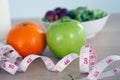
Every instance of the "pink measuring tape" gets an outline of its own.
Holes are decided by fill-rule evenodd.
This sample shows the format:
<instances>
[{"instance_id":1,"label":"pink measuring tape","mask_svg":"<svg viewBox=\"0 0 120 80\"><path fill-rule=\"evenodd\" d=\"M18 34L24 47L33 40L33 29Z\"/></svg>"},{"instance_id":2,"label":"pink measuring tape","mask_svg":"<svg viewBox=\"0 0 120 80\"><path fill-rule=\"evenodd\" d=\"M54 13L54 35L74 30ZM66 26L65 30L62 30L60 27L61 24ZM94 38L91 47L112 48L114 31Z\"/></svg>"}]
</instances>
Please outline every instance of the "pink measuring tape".
<instances>
[{"instance_id":1,"label":"pink measuring tape","mask_svg":"<svg viewBox=\"0 0 120 80\"><path fill-rule=\"evenodd\" d=\"M78 79L81 80L94 80L101 79L105 77L114 76L120 74L120 69L119 67L106 72L103 72L106 68L108 66L112 63L116 61L119 61L120 60L120 56L115 55L111 56L109 56L106 58L102 60L98 63L97 62L97 58L94 48L90 45L83 46L80 51L80 54L72 53L68 55L63 58L56 64L54 64L54 62L49 58L45 56L34 55L34 54L28 56L23 59L22 58L19 54L12 46L3 44L4 43L0 43L0 67L11 74L13 74L14 75L17 71L24 72L26 71L31 62L38 58L41 58L45 64L45 65L48 70L56 72L56 71L59 72L63 71L71 62L78 58L79 58L79 64L80 72L83 73L88 73L88 76L84 78Z\"/></svg>"}]
</instances>

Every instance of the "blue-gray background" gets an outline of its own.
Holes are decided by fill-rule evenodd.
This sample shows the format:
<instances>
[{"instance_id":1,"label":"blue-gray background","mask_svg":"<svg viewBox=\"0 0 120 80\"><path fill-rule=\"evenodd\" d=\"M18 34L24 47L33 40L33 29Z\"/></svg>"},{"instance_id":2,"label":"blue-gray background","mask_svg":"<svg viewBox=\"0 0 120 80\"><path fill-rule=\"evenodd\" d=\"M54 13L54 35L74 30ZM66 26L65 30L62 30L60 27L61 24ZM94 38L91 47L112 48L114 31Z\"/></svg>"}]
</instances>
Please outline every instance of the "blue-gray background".
<instances>
[{"instance_id":1,"label":"blue-gray background","mask_svg":"<svg viewBox=\"0 0 120 80\"><path fill-rule=\"evenodd\" d=\"M104 10L109 13L120 13L120 0L9 0L10 12L11 18L35 18L44 16L44 15L46 11L54 9L54 8L59 6L61 7L65 7L69 9L71 9L75 8L79 6L87 6L91 9L95 9L93 8L97 9L96 8Z\"/></svg>"}]
</instances>

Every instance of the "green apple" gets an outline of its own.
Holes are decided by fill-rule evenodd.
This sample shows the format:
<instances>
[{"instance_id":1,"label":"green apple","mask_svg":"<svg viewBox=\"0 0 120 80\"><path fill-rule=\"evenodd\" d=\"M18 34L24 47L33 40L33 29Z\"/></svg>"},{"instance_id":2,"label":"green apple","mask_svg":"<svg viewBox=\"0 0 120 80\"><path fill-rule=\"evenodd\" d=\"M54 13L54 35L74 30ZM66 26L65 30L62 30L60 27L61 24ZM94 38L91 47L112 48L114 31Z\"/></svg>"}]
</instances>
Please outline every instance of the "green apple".
<instances>
[{"instance_id":1,"label":"green apple","mask_svg":"<svg viewBox=\"0 0 120 80\"><path fill-rule=\"evenodd\" d=\"M80 49L84 44L85 46L86 40L86 32L84 28L81 24L81 23L75 20L73 20L67 17L63 17L63 18L55 22L50 25L47 31L47 40L48 46L53 53L58 57L61 58L71 53L78 53L79 55Z\"/></svg>"}]
</instances>

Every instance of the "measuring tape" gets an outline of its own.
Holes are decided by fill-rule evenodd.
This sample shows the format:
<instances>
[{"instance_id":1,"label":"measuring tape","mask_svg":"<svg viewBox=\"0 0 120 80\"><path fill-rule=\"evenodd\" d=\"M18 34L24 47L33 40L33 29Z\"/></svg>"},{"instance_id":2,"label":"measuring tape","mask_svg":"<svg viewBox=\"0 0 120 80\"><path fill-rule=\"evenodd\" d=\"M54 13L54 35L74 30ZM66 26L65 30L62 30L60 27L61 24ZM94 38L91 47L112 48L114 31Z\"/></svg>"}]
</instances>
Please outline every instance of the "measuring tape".
<instances>
[{"instance_id":1,"label":"measuring tape","mask_svg":"<svg viewBox=\"0 0 120 80\"><path fill-rule=\"evenodd\" d=\"M83 73L88 73L88 76L84 78L78 80L94 80L101 79L105 77L114 76L120 74L120 67L116 68L106 72L103 72L107 67L108 66L112 63L116 61L119 61L120 60L120 56L115 55L111 56L109 56L105 58L98 63L96 53L94 49L91 45L86 45L81 48L80 53L81 54L72 53L68 55L63 58L56 64L48 57L44 56L41 56L33 54L28 56L23 59L19 54L11 45L7 45L2 43L0 43L0 67L11 74L15 75L14 74L18 71L19 72L25 72L30 64L36 59L39 58L41 58L45 64L46 68L50 71L59 72L63 71L71 62L78 58L79 58L79 64L80 72Z\"/></svg>"}]
</instances>

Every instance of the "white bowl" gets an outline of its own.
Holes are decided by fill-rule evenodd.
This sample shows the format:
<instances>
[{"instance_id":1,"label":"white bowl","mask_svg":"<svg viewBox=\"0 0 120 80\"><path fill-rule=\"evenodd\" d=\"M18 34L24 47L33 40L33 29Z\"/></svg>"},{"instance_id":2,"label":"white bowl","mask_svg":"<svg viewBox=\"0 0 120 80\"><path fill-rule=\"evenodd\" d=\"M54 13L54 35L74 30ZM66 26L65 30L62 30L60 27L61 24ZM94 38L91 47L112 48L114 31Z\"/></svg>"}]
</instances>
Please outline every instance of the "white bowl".
<instances>
[{"instance_id":1,"label":"white bowl","mask_svg":"<svg viewBox=\"0 0 120 80\"><path fill-rule=\"evenodd\" d=\"M85 29L87 34L87 38L91 38L95 36L96 34L102 30L109 17L109 15L108 15L104 17L99 19L90 21L82 22L82 26L83 25Z\"/></svg>"},{"instance_id":2,"label":"white bowl","mask_svg":"<svg viewBox=\"0 0 120 80\"><path fill-rule=\"evenodd\" d=\"M85 22L81 22L86 31L87 35L87 39L94 37L96 34L102 30L106 22L109 17L109 15L108 15L104 17L96 20L87 21ZM41 26L42 24L47 32L47 30L48 28L51 23L47 22L39 21L41 22Z\"/></svg>"}]
</instances>

